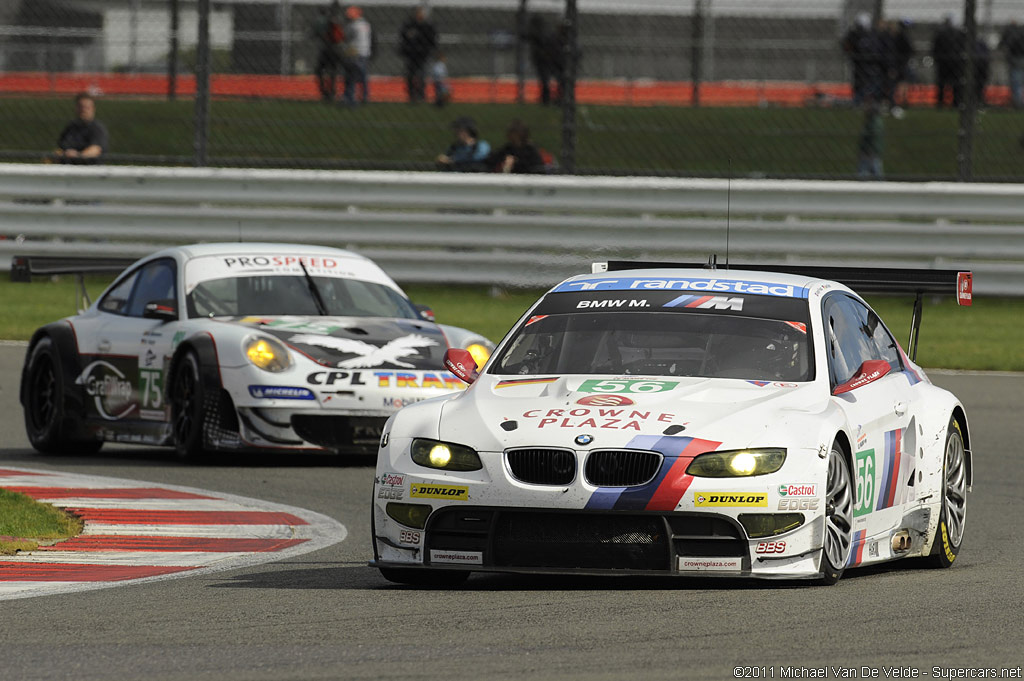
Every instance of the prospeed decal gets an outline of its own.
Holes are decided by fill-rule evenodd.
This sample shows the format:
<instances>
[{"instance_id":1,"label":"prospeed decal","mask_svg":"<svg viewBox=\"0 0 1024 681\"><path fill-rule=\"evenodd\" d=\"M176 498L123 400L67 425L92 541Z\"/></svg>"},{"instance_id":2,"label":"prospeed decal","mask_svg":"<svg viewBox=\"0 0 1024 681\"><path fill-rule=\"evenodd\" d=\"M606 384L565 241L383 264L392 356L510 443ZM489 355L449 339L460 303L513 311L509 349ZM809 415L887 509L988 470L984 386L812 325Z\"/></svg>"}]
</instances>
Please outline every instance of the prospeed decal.
<instances>
[{"instance_id":1,"label":"prospeed decal","mask_svg":"<svg viewBox=\"0 0 1024 681\"><path fill-rule=\"evenodd\" d=\"M361 258L310 253L306 254L254 254L241 251L237 254L201 256L190 259L186 264L184 280L186 293L191 293L196 286L205 281L227 278L259 276L305 276L304 269L310 275L356 279L380 284L395 289L394 284L371 262Z\"/></svg>"},{"instance_id":2,"label":"prospeed decal","mask_svg":"<svg viewBox=\"0 0 1024 681\"><path fill-rule=\"evenodd\" d=\"M551 428L563 428L582 429L591 428L640 431L647 425L655 426L660 423L669 424L675 422L676 416L671 413L644 411L632 409L579 407L570 409L537 409L525 411L521 416L530 425L535 425L538 429Z\"/></svg>"},{"instance_id":3,"label":"prospeed decal","mask_svg":"<svg viewBox=\"0 0 1024 681\"><path fill-rule=\"evenodd\" d=\"M415 498L424 498L454 500L467 500L469 488L466 486L453 486L418 483L410 485L410 497Z\"/></svg>"},{"instance_id":4,"label":"prospeed decal","mask_svg":"<svg viewBox=\"0 0 1024 681\"><path fill-rule=\"evenodd\" d=\"M132 383L123 371L109 361L97 359L86 366L74 383L83 387L84 392L93 399L97 415L107 420L117 420L125 418L136 408L133 391Z\"/></svg>"},{"instance_id":5,"label":"prospeed decal","mask_svg":"<svg viewBox=\"0 0 1024 681\"><path fill-rule=\"evenodd\" d=\"M382 346L378 346L354 339L312 334L297 334L289 337L288 342L293 345L311 345L329 349L352 357L336 362L337 368L364 368L391 365L402 368L415 369L416 365L401 360L413 355L420 355L422 349L438 346L438 341L419 334L412 334L390 340Z\"/></svg>"},{"instance_id":6,"label":"prospeed decal","mask_svg":"<svg viewBox=\"0 0 1024 681\"><path fill-rule=\"evenodd\" d=\"M314 400L315 396L310 389L301 387L281 386L259 385L250 385L248 388L251 396L255 398L268 399Z\"/></svg>"},{"instance_id":7,"label":"prospeed decal","mask_svg":"<svg viewBox=\"0 0 1024 681\"><path fill-rule=\"evenodd\" d=\"M744 293L782 297L806 297L806 290L790 285L783 285L766 282L743 280L726 280L718 278L651 278L620 277L597 280L564 282L555 288L554 292L629 290L652 291L664 290L691 291L706 293Z\"/></svg>"},{"instance_id":8,"label":"prospeed decal","mask_svg":"<svg viewBox=\"0 0 1024 681\"><path fill-rule=\"evenodd\" d=\"M706 452L713 451L722 443L692 437L640 435L632 438L625 447L631 449L656 451L663 455L664 460L658 473L651 482L638 487L598 488L591 496L586 505L586 509L607 510L633 510L674 511L694 478L684 472L694 457Z\"/></svg>"},{"instance_id":9,"label":"prospeed decal","mask_svg":"<svg viewBox=\"0 0 1024 681\"><path fill-rule=\"evenodd\" d=\"M767 507L767 493L703 492L694 492L694 507Z\"/></svg>"}]
</instances>

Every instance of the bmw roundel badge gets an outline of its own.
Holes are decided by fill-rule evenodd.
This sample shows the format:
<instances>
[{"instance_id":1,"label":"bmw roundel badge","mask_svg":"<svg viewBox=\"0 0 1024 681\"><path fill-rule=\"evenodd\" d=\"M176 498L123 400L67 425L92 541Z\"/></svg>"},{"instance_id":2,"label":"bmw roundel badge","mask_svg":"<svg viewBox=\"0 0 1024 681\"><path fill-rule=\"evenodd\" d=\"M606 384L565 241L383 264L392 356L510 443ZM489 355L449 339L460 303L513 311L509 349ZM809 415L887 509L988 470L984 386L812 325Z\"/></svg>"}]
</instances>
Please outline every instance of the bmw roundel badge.
<instances>
[{"instance_id":1,"label":"bmw roundel badge","mask_svg":"<svg viewBox=\"0 0 1024 681\"><path fill-rule=\"evenodd\" d=\"M579 445L588 445L592 443L594 439L592 435L586 434L580 434L575 439L575 443Z\"/></svg>"}]
</instances>

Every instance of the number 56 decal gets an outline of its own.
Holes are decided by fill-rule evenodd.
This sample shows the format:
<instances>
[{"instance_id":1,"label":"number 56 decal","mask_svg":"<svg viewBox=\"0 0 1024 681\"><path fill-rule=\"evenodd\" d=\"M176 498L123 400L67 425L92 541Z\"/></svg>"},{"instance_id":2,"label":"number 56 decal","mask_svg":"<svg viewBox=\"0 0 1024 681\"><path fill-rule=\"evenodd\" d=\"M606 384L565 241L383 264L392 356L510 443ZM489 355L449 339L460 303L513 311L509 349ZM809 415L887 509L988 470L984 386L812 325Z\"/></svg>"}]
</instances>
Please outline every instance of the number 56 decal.
<instances>
[{"instance_id":1,"label":"number 56 decal","mask_svg":"<svg viewBox=\"0 0 1024 681\"><path fill-rule=\"evenodd\" d=\"M577 390L579 392L604 393L656 393L671 390L677 386L679 382L669 381L639 380L616 380L588 380L583 382Z\"/></svg>"}]
</instances>

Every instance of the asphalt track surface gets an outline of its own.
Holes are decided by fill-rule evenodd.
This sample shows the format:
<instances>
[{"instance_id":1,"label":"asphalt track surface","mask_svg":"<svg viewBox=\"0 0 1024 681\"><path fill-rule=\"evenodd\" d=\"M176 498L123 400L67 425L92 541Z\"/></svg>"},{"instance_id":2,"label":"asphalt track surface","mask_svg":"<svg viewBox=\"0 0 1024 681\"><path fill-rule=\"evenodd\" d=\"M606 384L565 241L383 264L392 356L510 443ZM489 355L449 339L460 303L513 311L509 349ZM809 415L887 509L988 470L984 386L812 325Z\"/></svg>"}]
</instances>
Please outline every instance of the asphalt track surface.
<instances>
[{"instance_id":1,"label":"asphalt track surface","mask_svg":"<svg viewBox=\"0 0 1024 681\"><path fill-rule=\"evenodd\" d=\"M969 505L965 544L955 566L947 571L900 564L850 571L835 587L813 587L795 583L474 575L461 589L442 591L389 586L366 562L371 557L368 507L373 471L369 461L343 462L325 457L248 457L200 466L181 464L165 450L109 447L94 457L44 457L29 449L16 394L24 348L0 345L0 464L119 477L196 487L303 507L335 518L350 530L344 542L296 558L214 574L0 603L0 677L10 679L218 679L627 679L730 679L736 666L760 667L757 678L783 678L786 666L808 678L811 668L837 666L874 669L880 679L897 667L925 678L970 678L968 669L1008 669L1019 678L1024 658L1024 531L1021 523L1024 494L1023 417L1024 375L931 374L933 381L956 392L967 406L974 443L975 482Z\"/></svg>"}]
</instances>

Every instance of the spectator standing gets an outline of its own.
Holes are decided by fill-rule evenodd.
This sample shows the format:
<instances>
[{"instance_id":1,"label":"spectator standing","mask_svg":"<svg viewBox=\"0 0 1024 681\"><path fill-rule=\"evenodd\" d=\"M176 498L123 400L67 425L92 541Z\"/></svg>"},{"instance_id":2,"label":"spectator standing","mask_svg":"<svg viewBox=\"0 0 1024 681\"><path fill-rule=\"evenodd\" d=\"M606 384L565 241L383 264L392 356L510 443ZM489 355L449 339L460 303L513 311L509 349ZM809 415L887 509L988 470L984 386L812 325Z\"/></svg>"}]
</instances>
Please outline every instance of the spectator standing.
<instances>
[{"instance_id":1,"label":"spectator standing","mask_svg":"<svg viewBox=\"0 0 1024 681\"><path fill-rule=\"evenodd\" d=\"M480 139L477 127L473 119L468 117L460 117L451 124L456 135L455 139L445 152L436 158L439 169L460 172L480 172L488 170L486 163L491 151L491 147L487 141Z\"/></svg>"},{"instance_id":2,"label":"spectator standing","mask_svg":"<svg viewBox=\"0 0 1024 681\"><path fill-rule=\"evenodd\" d=\"M436 28L427 20L426 8L421 6L416 8L413 15L401 28L399 34L399 52L403 60L409 103L423 101L425 97L425 70L427 62L436 49L438 44Z\"/></svg>"},{"instance_id":3,"label":"spectator standing","mask_svg":"<svg viewBox=\"0 0 1024 681\"><path fill-rule=\"evenodd\" d=\"M1005 54L1008 70L1012 105L1016 108L1024 108L1024 27L1019 26L1016 21L1011 21L1009 25L1005 28L1001 36L999 47Z\"/></svg>"},{"instance_id":4,"label":"spectator standing","mask_svg":"<svg viewBox=\"0 0 1024 681\"><path fill-rule=\"evenodd\" d=\"M76 117L66 125L60 134L54 155L59 162L69 164L98 164L108 147L109 139L106 127L95 118L95 100L90 94L83 92L75 96Z\"/></svg>"},{"instance_id":5,"label":"spectator standing","mask_svg":"<svg viewBox=\"0 0 1024 681\"><path fill-rule=\"evenodd\" d=\"M979 107L986 107L985 93L990 73L991 51L985 40L979 37L975 41L973 58L974 78L974 92L976 99L976 105Z\"/></svg>"},{"instance_id":6,"label":"spectator standing","mask_svg":"<svg viewBox=\"0 0 1024 681\"><path fill-rule=\"evenodd\" d=\"M936 70L936 108L942 108L945 103L947 91L951 95L953 107L959 107L962 95L960 82L963 69L963 48L965 40L962 33L953 24L952 15L947 15L942 25L935 33L932 44L932 55Z\"/></svg>"},{"instance_id":7,"label":"spectator standing","mask_svg":"<svg viewBox=\"0 0 1024 681\"><path fill-rule=\"evenodd\" d=\"M359 99L360 103L365 104L369 101L369 64L373 54L373 29L361 10L358 6L350 6L346 11L346 16L349 22L346 28L347 42L346 55L348 59L348 67L346 73L344 95L347 104L352 105L356 104L356 88L360 89Z\"/></svg>"},{"instance_id":8,"label":"spectator standing","mask_svg":"<svg viewBox=\"0 0 1024 681\"><path fill-rule=\"evenodd\" d=\"M451 99L451 92L449 82L449 74L447 66L446 56L442 51L438 51L435 59L431 67L431 78L433 83L434 93L434 102L436 106L441 107L445 106Z\"/></svg>"},{"instance_id":9,"label":"spectator standing","mask_svg":"<svg viewBox=\"0 0 1024 681\"><path fill-rule=\"evenodd\" d=\"M854 106L858 106L863 102L865 85L865 66L864 57L861 52L862 46L862 39L869 33L871 24L870 15L866 13L859 13L853 24L844 36L841 45L844 52L850 60L852 73L852 89Z\"/></svg>"},{"instance_id":10,"label":"spectator standing","mask_svg":"<svg viewBox=\"0 0 1024 681\"><path fill-rule=\"evenodd\" d=\"M878 104L869 98L866 102L864 107L865 113L863 125L858 142L858 159L857 174L860 179L869 179L880 180L884 177L882 156L884 149L884 122Z\"/></svg>"},{"instance_id":11,"label":"spectator standing","mask_svg":"<svg viewBox=\"0 0 1024 681\"><path fill-rule=\"evenodd\" d=\"M312 30L314 42L318 50L315 71L315 75L322 101L330 103L335 100L337 79L344 63L342 47L344 36L340 21L340 6L336 0L331 5L321 8Z\"/></svg>"},{"instance_id":12,"label":"spectator standing","mask_svg":"<svg viewBox=\"0 0 1024 681\"><path fill-rule=\"evenodd\" d=\"M532 143L528 126L520 120L516 119L511 122L506 131L507 143L491 154L487 162L488 167L496 172L520 174L545 172L545 162L538 148Z\"/></svg>"},{"instance_id":13,"label":"spectator standing","mask_svg":"<svg viewBox=\"0 0 1024 681\"><path fill-rule=\"evenodd\" d=\"M892 26L892 44L893 50L892 71L894 80L891 104L893 115L898 118L902 117L904 108L908 106L907 85L915 80L912 64L914 53L913 43L910 33L912 22L908 19L903 19Z\"/></svg>"},{"instance_id":14,"label":"spectator standing","mask_svg":"<svg viewBox=\"0 0 1024 681\"><path fill-rule=\"evenodd\" d=\"M550 82L552 78L557 78L557 67L560 59L557 53L559 47L555 36L547 30L543 16L539 14L533 14L530 19L525 38L530 50L530 56L536 72L540 90L540 100L542 104L547 105L551 103L551 93Z\"/></svg>"}]
</instances>

